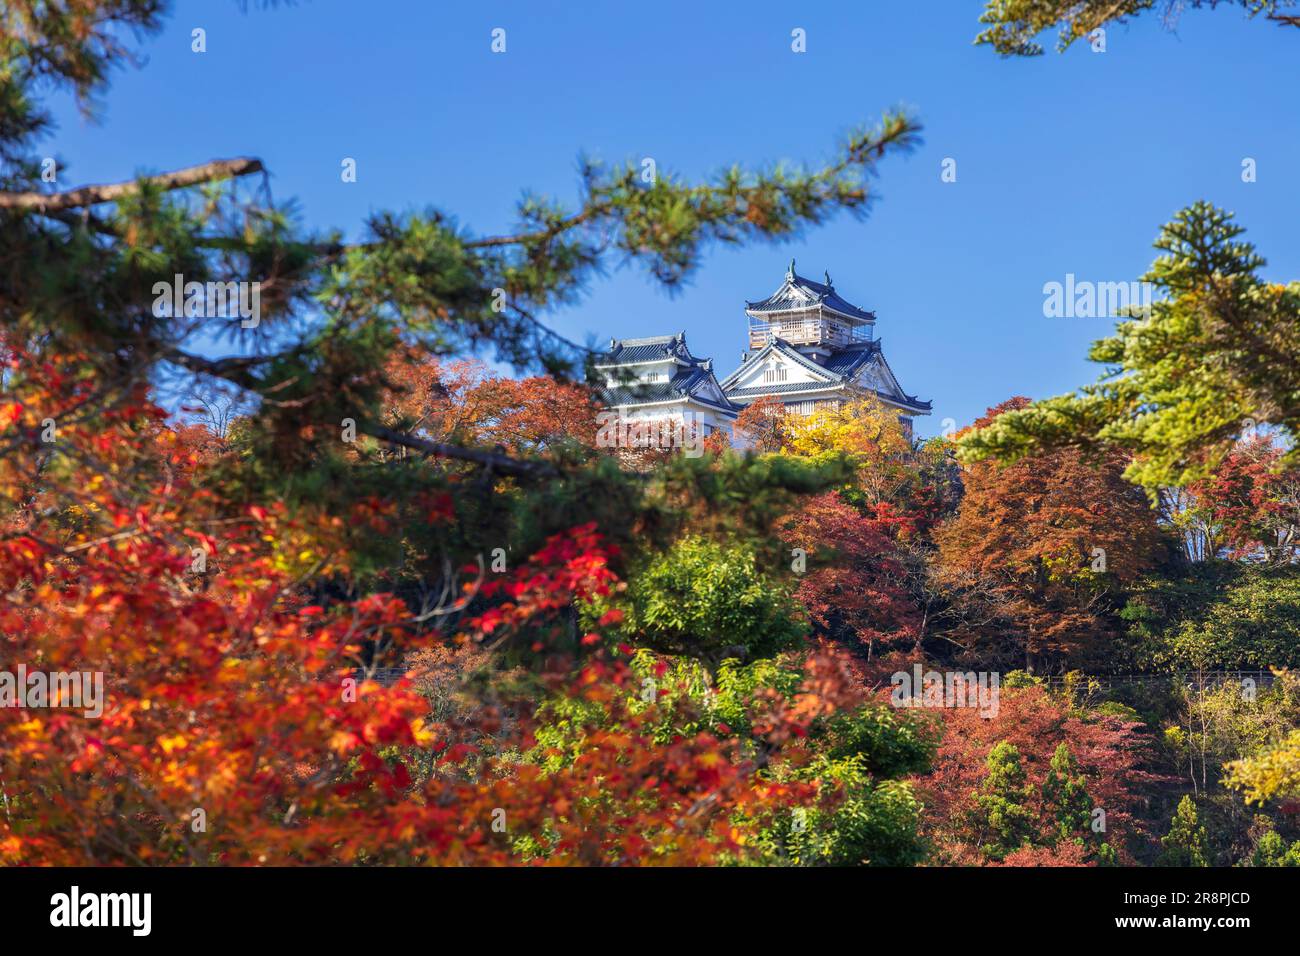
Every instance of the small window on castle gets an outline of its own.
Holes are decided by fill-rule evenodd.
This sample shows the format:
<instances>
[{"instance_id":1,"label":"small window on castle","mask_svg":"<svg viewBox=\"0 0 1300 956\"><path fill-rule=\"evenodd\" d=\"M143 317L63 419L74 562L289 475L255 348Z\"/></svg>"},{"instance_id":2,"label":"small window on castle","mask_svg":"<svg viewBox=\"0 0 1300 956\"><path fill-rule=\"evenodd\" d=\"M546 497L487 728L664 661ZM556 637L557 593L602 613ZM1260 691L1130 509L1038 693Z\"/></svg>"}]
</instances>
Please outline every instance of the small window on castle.
<instances>
[{"instance_id":1,"label":"small window on castle","mask_svg":"<svg viewBox=\"0 0 1300 956\"><path fill-rule=\"evenodd\" d=\"M782 382L786 381L787 373L786 367L781 363L776 363L767 367L764 372L764 382L769 384L776 382Z\"/></svg>"}]
</instances>

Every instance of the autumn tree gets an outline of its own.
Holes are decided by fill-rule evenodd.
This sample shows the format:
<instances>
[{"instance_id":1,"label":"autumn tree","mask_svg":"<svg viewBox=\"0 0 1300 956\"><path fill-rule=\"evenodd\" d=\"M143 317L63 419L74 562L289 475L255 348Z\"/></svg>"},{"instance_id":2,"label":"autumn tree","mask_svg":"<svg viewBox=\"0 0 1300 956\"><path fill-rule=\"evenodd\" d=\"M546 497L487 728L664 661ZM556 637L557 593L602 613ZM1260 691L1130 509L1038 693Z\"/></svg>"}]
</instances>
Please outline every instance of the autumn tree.
<instances>
[{"instance_id":1,"label":"autumn tree","mask_svg":"<svg viewBox=\"0 0 1300 956\"><path fill-rule=\"evenodd\" d=\"M912 778L925 807L921 831L935 846L934 862L953 864L984 864L1001 860L1018 865L1082 865L1131 860L1131 849L1145 840L1144 824L1137 812L1147 791L1162 780L1151 769L1154 748L1140 721L1133 716L1077 709L1066 699L1031 683L1021 686L1005 681L999 690L996 713L983 717L977 708L953 707L933 711L940 722L939 744L931 772ZM1105 809L1105 818L1098 832L1093 829L1095 807Z\"/></svg>"},{"instance_id":2,"label":"autumn tree","mask_svg":"<svg viewBox=\"0 0 1300 956\"><path fill-rule=\"evenodd\" d=\"M1285 736L1254 754L1228 765L1228 785L1242 791L1248 801L1261 803L1271 800L1280 800L1293 808L1300 800L1300 730L1292 730Z\"/></svg>"},{"instance_id":3,"label":"autumn tree","mask_svg":"<svg viewBox=\"0 0 1300 956\"><path fill-rule=\"evenodd\" d=\"M868 516L847 503L840 492L831 492L810 499L784 521L784 538L791 547L791 565L799 582L795 594L819 633L871 658L879 647L915 642L921 621L907 591L905 558L889 524Z\"/></svg>"},{"instance_id":4,"label":"autumn tree","mask_svg":"<svg viewBox=\"0 0 1300 956\"><path fill-rule=\"evenodd\" d=\"M98 723L65 708L0 707L0 778L8 811L0 826L0 854L7 863L678 863L754 860L761 853L733 821L769 819L809 800L836 801L841 789L792 774L781 782L761 773L754 746L773 764L819 720L855 703L847 672L827 655L805 654L794 686L762 697L751 740L709 730L662 739L663 714L641 707L616 620L602 615L579 633L576 610L607 596L685 533L746 535L756 555L774 555L773 517L844 479L837 463L673 459L638 475L583 447L584 395L570 386L590 357L542 321L616 261L641 268L669 287L689 278L712 243L782 240L841 211L862 217L870 204L864 174L917 142L918 124L900 113L852 134L823 168L731 169L701 184L663 172L647 187L637 166L582 165L576 204L523 198L514 227L500 234L474 234L445 209L373 214L355 241L305 229L265 190L260 159L229 158L122 182L63 191L40 178L47 94L96 95L132 51L124 36L152 34L171 5L154 0L8 6L0 54L8 95L0 97L0 330L6 390L0 402L0 618L5 660L105 675L109 703ZM242 412L218 446L172 426L156 397L164 379L184 393L229 388ZM578 747L557 765L536 750L540 701L568 703ZM260 310L241 319L210 299L209 287L258 283ZM516 383L432 362L478 353L534 377ZM382 665L423 669L390 687L363 678ZM446 666L437 648L483 647L491 664L465 653ZM468 707L460 689L484 675L494 683ZM182 274L182 290L157 291Z\"/></svg>"},{"instance_id":5,"label":"autumn tree","mask_svg":"<svg viewBox=\"0 0 1300 956\"><path fill-rule=\"evenodd\" d=\"M896 414L875 397L865 397L842 403L820 407L808 415L791 417L786 424L786 450L791 454L808 457L836 454L849 455L858 465L857 479L846 492L853 498L858 498L868 507L883 505L897 506L911 491L915 477L911 464L911 445Z\"/></svg>"},{"instance_id":6,"label":"autumn tree","mask_svg":"<svg viewBox=\"0 0 1300 956\"><path fill-rule=\"evenodd\" d=\"M1162 555L1162 542L1151 506L1140 490L1123 481L1124 460L1116 454L1089 455L1069 449L1020 459L1009 465L981 461L968 466L963 476L965 491L958 514L936 532L942 571L954 592L987 608L992 619L1001 622L1005 639L1019 649L1027 666L1050 665L1095 648L1096 638L1113 630L1107 618L1120 589L1135 582L1141 573L1153 567ZM995 426L1002 416L1029 407L1029 400L1017 397L994 408L974 425L975 434Z\"/></svg>"},{"instance_id":7,"label":"autumn tree","mask_svg":"<svg viewBox=\"0 0 1300 956\"><path fill-rule=\"evenodd\" d=\"M1218 528L1229 557L1257 557L1267 564L1283 566L1293 563L1300 552L1300 468L1281 464L1286 452L1268 436L1255 435L1241 442L1224 459L1211 476L1193 484L1191 490Z\"/></svg>"},{"instance_id":8,"label":"autumn tree","mask_svg":"<svg viewBox=\"0 0 1300 956\"><path fill-rule=\"evenodd\" d=\"M771 396L762 396L749 404L738 414L734 427L736 435L757 453L772 453L782 450L788 439L788 413L784 404Z\"/></svg>"},{"instance_id":9,"label":"autumn tree","mask_svg":"<svg viewBox=\"0 0 1300 956\"><path fill-rule=\"evenodd\" d=\"M516 379L489 373L482 361L462 359L446 362L419 359L419 355L397 355L388 362L385 372L389 387L382 400L388 428L440 442L500 447L515 455L553 456L567 444L578 450L595 450L598 407L588 387L542 375Z\"/></svg>"}]
</instances>

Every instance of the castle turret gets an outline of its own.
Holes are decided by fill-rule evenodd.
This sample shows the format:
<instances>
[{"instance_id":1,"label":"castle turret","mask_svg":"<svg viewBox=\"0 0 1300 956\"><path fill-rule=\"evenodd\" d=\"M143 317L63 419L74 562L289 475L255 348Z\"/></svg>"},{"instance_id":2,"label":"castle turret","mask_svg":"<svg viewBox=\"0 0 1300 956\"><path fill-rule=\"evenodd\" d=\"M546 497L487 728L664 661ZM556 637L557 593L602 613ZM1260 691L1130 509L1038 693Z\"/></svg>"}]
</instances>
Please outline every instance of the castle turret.
<instances>
[{"instance_id":1,"label":"castle turret","mask_svg":"<svg viewBox=\"0 0 1300 956\"><path fill-rule=\"evenodd\" d=\"M800 276L795 272L795 263L792 259L781 287L764 300L746 303L746 313L749 318L749 346L751 350L761 349L774 338L779 338L807 354L820 359L838 349L871 342L875 313L860 309L840 296L835 290L828 271L823 284Z\"/></svg>"},{"instance_id":2,"label":"castle turret","mask_svg":"<svg viewBox=\"0 0 1300 956\"><path fill-rule=\"evenodd\" d=\"M823 283L797 275L793 259L780 287L764 300L746 302L749 350L743 355L741 366L721 383L729 401L744 406L765 395L777 398L793 413L808 414L822 407L834 407L864 395L872 395L896 410L907 427L912 416L929 414L932 405L904 392L885 360L880 341L874 337L875 313L860 308L837 293L827 272Z\"/></svg>"}]
</instances>

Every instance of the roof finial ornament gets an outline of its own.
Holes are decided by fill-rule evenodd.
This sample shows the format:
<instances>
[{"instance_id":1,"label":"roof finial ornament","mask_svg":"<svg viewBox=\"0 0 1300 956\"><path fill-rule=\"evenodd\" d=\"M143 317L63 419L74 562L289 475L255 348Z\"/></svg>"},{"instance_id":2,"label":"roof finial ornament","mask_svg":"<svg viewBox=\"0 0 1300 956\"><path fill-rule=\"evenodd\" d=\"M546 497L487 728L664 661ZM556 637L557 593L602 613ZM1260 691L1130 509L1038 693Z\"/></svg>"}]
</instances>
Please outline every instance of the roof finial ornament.
<instances>
[{"instance_id":1,"label":"roof finial ornament","mask_svg":"<svg viewBox=\"0 0 1300 956\"><path fill-rule=\"evenodd\" d=\"M832 287L832 281L828 269L824 274L825 279L825 283L828 288Z\"/></svg>"},{"instance_id":2,"label":"roof finial ornament","mask_svg":"<svg viewBox=\"0 0 1300 956\"><path fill-rule=\"evenodd\" d=\"M787 279L793 280L795 273L795 260L792 256L788 270L787 275Z\"/></svg>"}]
</instances>

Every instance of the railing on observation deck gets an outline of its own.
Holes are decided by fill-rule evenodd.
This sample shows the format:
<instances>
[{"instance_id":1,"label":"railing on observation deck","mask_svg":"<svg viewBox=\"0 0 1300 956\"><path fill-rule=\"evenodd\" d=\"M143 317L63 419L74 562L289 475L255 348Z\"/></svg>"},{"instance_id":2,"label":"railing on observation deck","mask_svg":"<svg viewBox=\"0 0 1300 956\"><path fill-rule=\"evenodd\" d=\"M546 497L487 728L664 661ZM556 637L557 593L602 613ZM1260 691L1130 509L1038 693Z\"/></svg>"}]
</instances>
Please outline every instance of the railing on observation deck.
<instances>
[{"instance_id":1,"label":"railing on observation deck","mask_svg":"<svg viewBox=\"0 0 1300 956\"><path fill-rule=\"evenodd\" d=\"M763 320L751 318L749 325L749 340L751 349L761 348L774 336L796 345L828 345L834 347L842 347L871 341L870 327L866 325L855 326L850 323L824 319L797 318Z\"/></svg>"}]
</instances>

